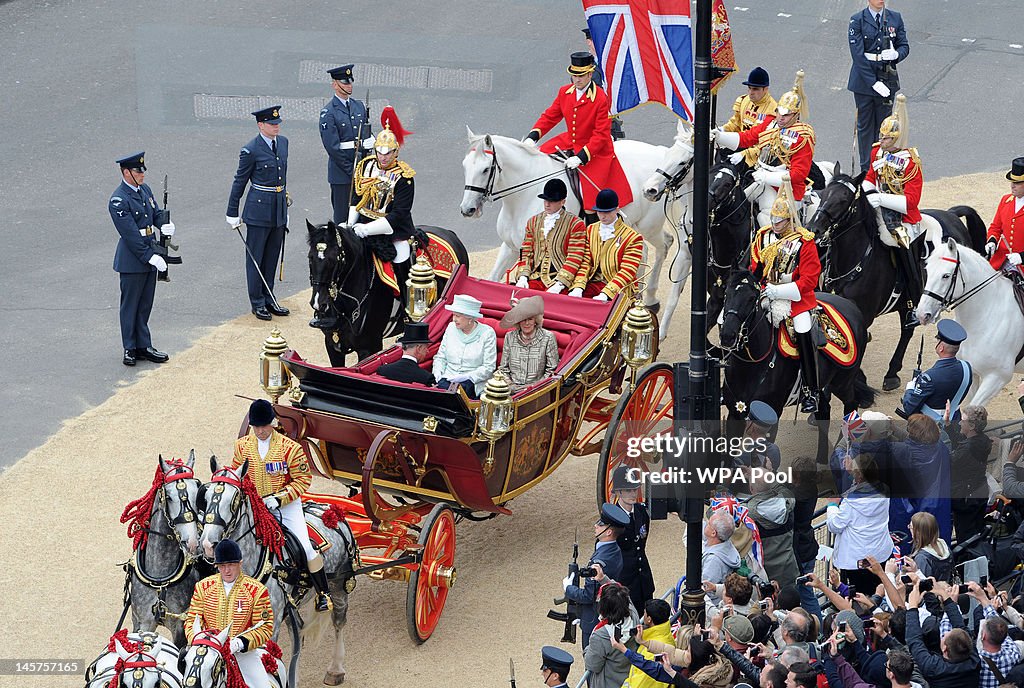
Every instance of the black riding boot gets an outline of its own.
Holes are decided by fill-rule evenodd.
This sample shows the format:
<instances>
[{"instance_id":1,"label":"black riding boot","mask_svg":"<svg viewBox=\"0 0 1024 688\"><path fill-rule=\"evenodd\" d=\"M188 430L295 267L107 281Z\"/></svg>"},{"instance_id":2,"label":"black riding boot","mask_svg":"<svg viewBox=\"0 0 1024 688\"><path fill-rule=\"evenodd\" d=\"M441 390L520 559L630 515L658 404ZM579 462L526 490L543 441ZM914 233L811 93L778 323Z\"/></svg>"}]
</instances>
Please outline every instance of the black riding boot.
<instances>
[{"instance_id":1,"label":"black riding boot","mask_svg":"<svg viewBox=\"0 0 1024 688\"><path fill-rule=\"evenodd\" d=\"M817 349L810 331L803 333L797 333L797 343L803 383L800 392L800 411L806 413L815 413L818 409L819 390L817 370Z\"/></svg>"},{"instance_id":2,"label":"black riding boot","mask_svg":"<svg viewBox=\"0 0 1024 688\"><path fill-rule=\"evenodd\" d=\"M315 608L317 612L325 612L333 609L333 604L329 594L329 586L325 571L322 567L321 569L315 572L310 572L310 576L316 590L316 597Z\"/></svg>"},{"instance_id":3,"label":"black riding boot","mask_svg":"<svg viewBox=\"0 0 1024 688\"><path fill-rule=\"evenodd\" d=\"M919 324L915 312L915 306L920 300L923 290L923 277L920 264L915 255L915 248L907 249L900 247L895 249L897 266L901 274L903 285L903 297L909 308L907 320L904 324L905 327L915 327Z\"/></svg>"},{"instance_id":4,"label":"black riding boot","mask_svg":"<svg viewBox=\"0 0 1024 688\"><path fill-rule=\"evenodd\" d=\"M617 116L613 116L611 124L611 134L613 141L624 139L625 135L623 130L621 118Z\"/></svg>"},{"instance_id":5,"label":"black riding boot","mask_svg":"<svg viewBox=\"0 0 1024 688\"><path fill-rule=\"evenodd\" d=\"M411 268L412 256L410 258L400 263L396 262L392 263L397 283L399 287L401 310L399 314L399 319L404 322L408 320L406 308L408 301L407 287L406 283Z\"/></svg>"}]
</instances>

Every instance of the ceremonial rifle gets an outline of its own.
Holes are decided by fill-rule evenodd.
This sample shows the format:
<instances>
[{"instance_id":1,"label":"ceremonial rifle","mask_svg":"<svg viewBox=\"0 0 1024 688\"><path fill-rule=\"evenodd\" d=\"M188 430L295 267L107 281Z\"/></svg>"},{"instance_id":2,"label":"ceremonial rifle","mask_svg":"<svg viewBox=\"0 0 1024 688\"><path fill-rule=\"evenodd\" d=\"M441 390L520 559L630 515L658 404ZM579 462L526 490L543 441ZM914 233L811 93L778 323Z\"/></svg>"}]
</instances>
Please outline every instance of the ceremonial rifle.
<instances>
[{"instance_id":1,"label":"ceremonial rifle","mask_svg":"<svg viewBox=\"0 0 1024 688\"><path fill-rule=\"evenodd\" d=\"M546 617L565 623L561 642L575 644L576 640L576 625L578 618L578 611L575 603L564 596L553 601L555 605L567 604L565 614L550 609ZM580 570L578 564L578 526L574 533L574 540L572 554L572 559L568 566L568 572L572 580L571 585L579 586Z\"/></svg>"},{"instance_id":2,"label":"ceremonial rifle","mask_svg":"<svg viewBox=\"0 0 1024 688\"><path fill-rule=\"evenodd\" d=\"M369 101L370 93L369 88L367 90L365 103L366 114L363 121L360 125L354 144L354 157L353 166L350 176L348 196L350 209L353 203L353 193L355 189L355 179L358 167L361 161L362 153L362 142L364 139L364 127L369 126L370 114Z\"/></svg>"},{"instance_id":3,"label":"ceremonial rifle","mask_svg":"<svg viewBox=\"0 0 1024 688\"><path fill-rule=\"evenodd\" d=\"M513 658L510 658L510 676L509 680L511 688L516 688L515 670Z\"/></svg>"},{"instance_id":4,"label":"ceremonial rifle","mask_svg":"<svg viewBox=\"0 0 1024 688\"><path fill-rule=\"evenodd\" d=\"M923 334L920 339L919 352L918 351L916 366L912 373L913 386L915 386L922 373L923 346L924 340ZM896 414L902 418L907 419L908 416L902 407L896 408Z\"/></svg>"},{"instance_id":5,"label":"ceremonial rifle","mask_svg":"<svg viewBox=\"0 0 1024 688\"><path fill-rule=\"evenodd\" d=\"M157 244L161 249L156 252L162 256L167 264L181 264L181 260L180 256L169 256L171 250L177 251L180 247L172 243L170 237L165 236L159 231L159 227L171 222L171 217L169 209L167 208L169 196L168 189L168 175L165 174L163 182L163 199L162 208L156 222L158 235ZM169 282L169 269L162 272L157 271L157 281Z\"/></svg>"}]
</instances>

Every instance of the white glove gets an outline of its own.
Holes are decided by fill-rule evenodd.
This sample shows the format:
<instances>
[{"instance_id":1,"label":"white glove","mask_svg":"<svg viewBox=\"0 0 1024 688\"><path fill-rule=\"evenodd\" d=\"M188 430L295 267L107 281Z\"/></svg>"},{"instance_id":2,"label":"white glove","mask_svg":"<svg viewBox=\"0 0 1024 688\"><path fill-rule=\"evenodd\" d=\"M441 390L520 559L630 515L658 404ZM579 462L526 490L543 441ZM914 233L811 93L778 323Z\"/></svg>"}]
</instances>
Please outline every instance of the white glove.
<instances>
[{"instance_id":1,"label":"white glove","mask_svg":"<svg viewBox=\"0 0 1024 688\"><path fill-rule=\"evenodd\" d=\"M358 221L359 214L355 207L350 207L348 213L347 224L351 226L355 226Z\"/></svg>"},{"instance_id":2,"label":"white glove","mask_svg":"<svg viewBox=\"0 0 1024 688\"><path fill-rule=\"evenodd\" d=\"M237 654L244 651L244 640L240 637L236 637L231 639L230 644L230 648L231 654Z\"/></svg>"},{"instance_id":3,"label":"white glove","mask_svg":"<svg viewBox=\"0 0 1024 688\"><path fill-rule=\"evenodd\" d=\"M563 590L568 590L568 588L572 586L572 575L567 575L563 580Z\"/></svg>"},{"instance_id":4,"label":"white glove","mask_svg":"<svg viewBox=\"0 0 1024 688\"><path fill-rule=\"evenodd\" d=\"M752 175L754 181L773 187L782 187L783 179L784 172L777 172L761 169L755 169Z\"/></svg>"},{"instance_id":5,"label":"white glove","mask_svg":"<svg viewBox=\"0 0 1024 688\"><path fill-rule=\"evenodd\" d=\"M365 149L370 149L374 147L375 143L375 136L370 136L362 141L362 147Z\"/></svg>"},{"instance_id":6,"label":"white glove","mask_svg":"<svg viewBox=\"0 0 1024 688\"><path fill-rule=\"evenodd\" d=\"M874 208L880 207L881 203L880 193L872 193L866 195L867 200L870 205Z\"/></svg>"},{"instance_id":7,"label":"white glove","mask_svg":"<svg viewBox=\"0 0 1024 688\"><path fill-rule=\"evenodd\" d=\"M286 227L290 227L290 212L286 212Z\"/></svg>"},{"instance_id":8,"label":"white glove","mask_svg":"<svg viewBox=\"0 0 1024 688\"><path fill-rule=\"evenodd\" d=\"M882 50L880 54L881 59L885 61L897 61L899 58L899 54L897 50L890 47L890 48Z\"/></svg>"},{"instance_id":9,"label":"white glove","mask_svg":"<svg viewBox=\"0 0 1024 688\"><path fill-rule=\"evenodd\" d=\"M524 289L529 287L529 282L528 277L524 275L524 276L519 277L515 285L520 288L524 288Z\"/></svg>"},{"instance_id":10,"label":"white glove","mask_svg":"<svg viewBox=\"0 0 1024 688\"><path fill-rule=\"evenodd\" d=\"M568 295L574 297L582 297L583 292L583 288L574 288L569 291Z\"/></svg>"},{"instance_id":11,"label":"white glove","mask_svg":"<svg viewBox=\"0 0 1024 688\"><path fill-rule=\"evenodd\" d=\"M1020 253L1009 253L1007 257L1008 262L1013 266L1017 266L1021 265L1022 261Z\"/></svg>"},{"instance_id":12,"label":"white glove","mask_svg":"<svg viewBox=\"0 0 1024 688\"><path fill-rule=\"evenodd\" d=\"M240 226L241 222L240 217L226 216L226 221L229 225L229 229L234 229Z\"/></svg>"},{"instance_id":13,"label":"white glove","mask_svg":"<svg viewBox=\"0 0 1024 688\"><path fill-rule=\"evenodd\" d=\"M864 179L861 184L862 191L866 193L878 190L877 189L876 185Z\"/></svg>"},{"instance_id":14,"label":"white glove","mask_svg":"<svg viewBox=\"0 0 1024 688\"><path fill-rule=\"evenodd\" d=\"M879 197L879 202L882 207L904 214L907 212L907 205L906 196L899 194L879 193L871 195Z\"/></svg>"},{"instance_id":15,"label":"white glove","mask_svg":"<svg viewBox=\"0 0 1024 688\"><path fill-rule=\"evenodd\" d=\"M728 158L731 164L736 165L744 160L745 154L742 150L729 155Z\"/></svg>"},{"instance_id":16,"label":"white glove","mask_svg":"<svg viewBox=\"0 0 1024 688\"><path fill-rule=\"evenodd\" d=\"M537 144L537 142L533 139L529 137L524 137L526 138L522 139L522 143L531 147L536 148Z\"/></svg>"},{"instance_id":17,"label":"white glove","mask_svg":"<svg viewBox=\"0 0 1024 688\"><path fill-rule=\"evenodd\" d=\"M610 300L608 296L602 292L593 297L593 299L596 301L602 302L606 302Z\"/></svg>"},{"instance_id":18,"label":"white glove","mask_svg":"<svg viewBox=\"0 0 1024 688\"><path fill-rule=\"evenodd\" d=\"M386 218L379 218L365 224L357 225L354 230L359 238L364 238L368 236L385 235L389 235L393 233L393 229Z\"/></svg>"},{"instance_id":19,"label":"white glove","mask_svg":"<svg viewBox=\"0 0 1024 688\"><path fill-rule=\"evenodd\" d=\"M459 383L461 382L470 381L470 377L467 375L461 374L448 378L451 383Z\"/></svg>"},{"instance_id":20,"label":"white glove","mask_svg":"<svg viewBox=\"0 0 1024 688\"><path fill-rule=\"evenodd\" d=\"M993 239L986 242L984 251L987 258L991 258L996 251L997 247L997 242Z\"/></svg>"},{"instance_id":21,"label":"white glove","mask_svg":"<svg viewBox=\"0 0 1024 688\"><path fill-rule=\"evenodd\" d=\"M278 509L280 506L280 502L277 497L272 496L268 496L263 498L263 502L268 509Z\"/></svg>"},{"instance_id":22,"label":"white glove","mask_svg":"<svg viewBox=\"0 0 1024 688\"><path fill-rule=\"evenodd\" d=\"M564 164L567 169L571 170L576 169L582 165L582 159L578 156L574 155L566 160Z\"/></svg>"},{"instance_id":23,"label":"white glove","mask_svg":"<svg viewBox=\"0 0 1024 688\"><path fill-rule=\"evenodd\" d=\"M566 287L561 283L556 281L552 286L547 289L547 293L559 294L563 292Z\"/></svg>"},{"instance_id":24,"label":"white glove","mask_svg":"<svg viewBox=\"0 0 1024 688\"><path fill-rule=\"evenodd\" d=\"M712 129L709 134L711 143L714 143L721 132L722 134L724 130L720 127L715 127L717 128Z\"/></svg>"},{"instance_id":25,"label":"white glove","mask_svg":"<svg viewBox=\"0 0 1024 688\"><path fill-rule=\"evenodd\" d=\"M165 224L160 227L160 231L163 236L170 237L174 236L175 230L175 224L168 222L170 223Z\"/></svg>"},{"instance_id":26,"label":"white glove","mask_svg":"<svg viewBox=\"0 0 1024 688\"><path fill-rule=\"evenodd\" d=\"M740 135L736 132L732 132L720 131L715 138L716 144L721 148L726 148L730 150L736 150L740 144Z\"/></svg>"},{"instance_id":27,"label":"white glove","mask_svg":"<svg viewBox=\"0 0 1024 688\"><path fill-rule=\"evenodd\" d=\"M770 299L774 300L783 299L793 301L799 301L801 297L798 285L792 282L785 284L774 284L770 283L765 286L765 293Z\"/></svg>"},{"instance_id":28,"label":"white glove","mask_svg":"<svg viewBox=\"0 0 1024 688\"><path fill-rule=\"evenodd\" d=\"M153 254L148 262L160 272L167 272L167 265L164 259L158 254Z\"/></svg>"},{"instance_id":29,"label":"white glove","mask_svg":"<svg viewBox=\"0 0 1024 688\"><path fill-rule=\"evenodd\" d=\"M872 85L872 89L876 92L882 97L887 98L891 95L891 91L888 86L878 80Z\"/></svg>"}]
</instances>

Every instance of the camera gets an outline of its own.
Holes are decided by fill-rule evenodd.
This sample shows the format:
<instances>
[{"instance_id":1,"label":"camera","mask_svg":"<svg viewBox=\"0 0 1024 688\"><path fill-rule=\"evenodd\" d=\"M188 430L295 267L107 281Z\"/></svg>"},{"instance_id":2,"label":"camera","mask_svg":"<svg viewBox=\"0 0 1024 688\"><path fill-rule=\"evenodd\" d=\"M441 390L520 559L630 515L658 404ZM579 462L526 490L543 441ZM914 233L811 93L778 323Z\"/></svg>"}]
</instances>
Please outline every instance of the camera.
<instances>
[{"instance_id":1,"label":"camera","mask_svg":"<svg viewBox=\"0 0 1024 688\"><path fill-rule=\"evenodd\" d=\"M709 641L710 637L710 631L705 629L700 631L701 640L706 642Z\"/></svg>"},{"instance_id":2,"label":"camera","mask_svg":"<svg viewBox=\"0 0 1024 688\"><path fill-rule=\"evenodd\" d=\"M729 616L733 613L733 609L731 605L725 605L721 607L721 614L723 618L727 618Z\"/></svg>"},{"instance_id":3,"label":"camera","mask_svg":"<svg viewBox=\"0 0 1024 688\"><path fill-rule=\"evenodd\" d=\"M980 578L980 580L979 584L983 589L987 587L988 583L988 576L983 574Z\"/></svg>"},{"instance_id":4,"label":"camera","mask_svg":"<svg viewBox=\"0 0 1024 688\"><path fill-rule=\"evenodd\" d=\"M759 608L763 610L767 610L769 606L769 600L765 599L758 601L758 604Z\"/></svg>"},{"instance_id":5,"label":"camera","mask_svg":"<svg viewBox=\"0 0 1024 688\"><path fill-rule=\"evenodd\" d=\"M918 587L919 591L923 593L932 591L934 581L930 579L922 579L918 581Z\"/></svg>"},{"instance_id":6,"label":"camera","mask_svg":"<svg viewBox=\"0 0 1024 688\"><path fill-rule=\"evenodd\" d=\"M580 578L589 578L596 577L597 573L596 568L592 567L581 568L578 574Z\"/></svg>"},{"instance_id":7,"label":"camera","mask_svg":"<svg viewBox=\"0 0 1024 688\"><path fill-rule=\"evenodd\" d=\"M866 558L858 559L857 565L859 569L870 569L870 564Z\"/></svg>"},{"instance_id":8,"label":"camera","mask_svg":"<svg viewBox=\"0 0 1024 688\"><path fill-rule=\"evenodd\" d=\"M750 582L758 591L759 597L764 598L770 597L774 595L776 591L774 584L770 581L765 581L756 574L751 574L747 577Z\"/></svg>"},{"instance_id":9,"label":"camera","mask_svg":"<svg viewBox=\"0 0 1024 688\"><path fill-rule=\"evenodd\" d=\"M957 588L957 595L963 595L969 593L969 588L967 584L960 584Z\"/></svg>"},{"instance_id":10,"label":"camera","mask_svg":"<svg viewBox=\"0 0 1024 688\"><path fill-rule=\"evenodd\" d=\"M913 577L907 574L900 575L901 582L905 585L913 585Z\"/></svg>"},{"instance_id":11,"label":"camera","mask_svg":"<svg viewBox=\"0 0 1024 688\"><path fill-rule=\"evenodd\" d=\"M802 585L807 583L811 581L813 574L805 574L796 578L797 584Z\"/></svg>"},{"instance_id":12,"label":"camera","mask_svg":"<svg viewBox=\"0 0 1024 688\"><path fill-rule=\"evenodd\" d=\"M873 629L875 626L875 620L873 619L867 619L863 621L863 627L866 629Z\"/></svg>"},{"instance_id":13,"label":"camera","mask_svg":"<svg viewBox=\"0 0 1024 688\"><path fill-rule=\"evenodd\" d=\"M753 658L757 657L760 653L760 647L756 645L752 645L749 650L751 658Z\"/></svg>"}]
</instances>

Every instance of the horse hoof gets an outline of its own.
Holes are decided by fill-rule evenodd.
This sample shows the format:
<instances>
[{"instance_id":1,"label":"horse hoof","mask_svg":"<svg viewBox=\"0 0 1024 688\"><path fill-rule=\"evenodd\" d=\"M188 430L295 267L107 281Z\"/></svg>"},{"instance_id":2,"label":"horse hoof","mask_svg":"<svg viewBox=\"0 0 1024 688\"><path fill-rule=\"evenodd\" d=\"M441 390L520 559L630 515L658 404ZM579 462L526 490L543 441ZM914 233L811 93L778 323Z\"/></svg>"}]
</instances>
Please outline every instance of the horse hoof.
<instances>
[{"instance_id":1,"label":"horse hoof","mask_svg":"<svg viewBox=\"0 0 1024 688\"><path fill-rule=\"evenodd\" d=\"M895 390L901 387L901 380L899 376L892 376L890 377L885 377L883 381L882 389L887 392Z\"/></svg>"},{"instance_id":2,"label":"horse hoof","mask_svg":"<svg viewBox=\"0 0 1024 688\"><path fill-rule=\"evenodd\" d=\"M326 672L324 679L324 685L331 686L335 686L339 685L343 683L345 678L345 673Z\"/></svg>"},{"instance_id":3,"label":"horse hoof","mask_svg":"<svg viewBox=\"0 0 1024 688\"><path fill-rule=\"evenodd\" d=\"M867 343L870 343L872 340L872 334L869 330L867 333Z\"/></svg>"}]
</instances>

